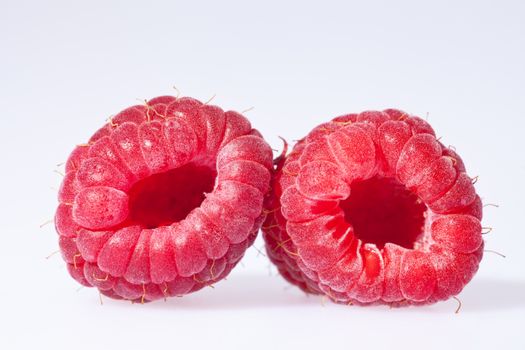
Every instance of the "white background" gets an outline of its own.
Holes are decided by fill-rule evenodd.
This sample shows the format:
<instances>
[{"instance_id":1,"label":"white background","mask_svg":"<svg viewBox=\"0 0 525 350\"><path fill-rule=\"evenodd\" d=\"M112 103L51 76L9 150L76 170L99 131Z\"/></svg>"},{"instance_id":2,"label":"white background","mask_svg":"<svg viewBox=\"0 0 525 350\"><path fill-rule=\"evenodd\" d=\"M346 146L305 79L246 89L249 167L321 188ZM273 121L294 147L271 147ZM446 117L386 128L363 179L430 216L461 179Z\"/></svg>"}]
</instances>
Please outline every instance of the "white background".
<instances>
[{"instance_id":1,"label":"white background","mask_svg":"<svg viewBox=\"0 0 525 350\"><path fill-rule=\"evenodd\" d=\"M103 1L1 1L0 6L0 179L3 186L0 196L0 297L0 348L76 349L212 349L225 348L272 349L301 347L318 349L399 348L451 348L524 349L525 297L524 250L525 102L525 5L520 1L382 1L301 2L267 1L171 1L161 2ZM44 259L58 247L52 223L40 229L38 225L53 217L60 176L53 172L56 164L63 162L74 145L84 142L111 115L141 99L163 94L174 94L173 84L184 94L205 100L217 93L214 103L226 109L242 110L255 106L247 115L275 148L280 148L279 135L291 140L299 138L316 125L341 113L396 107L428 118L445 144L453 144L465 160L470 176L481 176L476 186L484 201L501 205L486 208L484 224L495 228L486 238L486 247L507 255L506 259L487 252L475 278L460 296L464 306L456 315L454 299L430 307L395 309L384 307L346 307L323 303L319 297L307 297L278 277L266 258L252 248L229 279L192 296L142 305L104 299L101 306L97 290L79 287L67 274L59 254ZM254 247L263 247L259 238Z\"/></svg>"}]
</instances>

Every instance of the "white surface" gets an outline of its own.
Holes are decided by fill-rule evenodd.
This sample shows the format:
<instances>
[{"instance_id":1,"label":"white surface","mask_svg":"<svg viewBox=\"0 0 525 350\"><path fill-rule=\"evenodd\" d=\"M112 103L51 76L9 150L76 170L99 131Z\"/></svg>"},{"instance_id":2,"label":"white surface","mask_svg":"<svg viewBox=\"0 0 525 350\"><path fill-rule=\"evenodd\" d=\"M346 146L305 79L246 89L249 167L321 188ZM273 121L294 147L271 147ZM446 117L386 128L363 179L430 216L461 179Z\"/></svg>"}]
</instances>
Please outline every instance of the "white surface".
<instances>
[{"instance_id":1,"label":"white surface","mask_svg":"<svg viewBox=\"0 0 525 350\"><path fill-rule=\"evenodd\" d=\"M523 212L525 164L524 149L525 5L520 1L365 2L287 3L266 1L255 4L222 0L200 3L189 1L143 2L142 6L130 2L0 1L0 151L2 192L0 205L1 235L0 274L1 278L0 345L1 349L144 349L223 348L276 349L297 346L320 349L397 348L449 348L524 349L525 297ZM141 99L174 92L170 87L175 84L183 94L206 100L216 92L215 103L227 109L243 110L255 106L247 115L276 149L281 147L277 134L292 140L301 137L314 126L340 113L396 107L427 117L446 144L453 144L465 160L470 174L481 176L476 188L487 202L500 204L500 209L486 207L484 225L495 228L486 238L486 247L508 255L506 260L488 252L475 279L460 296L464 306L456 316L454 300L429 307L391 310L387 307L352 308L328 304L324 307L319 297L308 298L274 274L268 276L268 261L253 248L228 280L192 296L144 305L105 300L101 307L96 290L85 288L79 291L57 254L46 261L45 256L57 249L57 238L51 224L39 230L38 225L53 216L59 176L52 172L76 144L84 141L108 116Z\"/></svg>"}]
</instances>

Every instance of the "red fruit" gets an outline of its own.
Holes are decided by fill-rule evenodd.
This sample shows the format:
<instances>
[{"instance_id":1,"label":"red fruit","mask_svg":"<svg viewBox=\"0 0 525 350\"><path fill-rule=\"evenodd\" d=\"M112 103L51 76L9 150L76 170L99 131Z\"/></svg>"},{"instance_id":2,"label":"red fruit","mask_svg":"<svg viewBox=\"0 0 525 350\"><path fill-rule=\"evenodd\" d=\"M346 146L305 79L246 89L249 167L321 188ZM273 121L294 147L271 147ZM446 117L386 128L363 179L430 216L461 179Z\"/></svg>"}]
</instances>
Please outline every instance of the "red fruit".
<instances>
[{"instance_id":1,"label":"red fruit","mask_svg":"<svg viewBox=\"0 0 525 350\"><path fill-rule=\"evenodd\" d=\"M446 299L459 293L477 271L483 250L483 241L481 237L481 202L459 156L438 142L430 125L421 119L397 110L387 110L382 112L371 111L339 117L312 130L308 136L298 142L290 154L277 160L278 166L272 184L272 192L265 204L268 215L262 228L268 254L284 278L307 292L326 295L336 302L373 303L386 303L399 305L428 303Z\"/></svg>"},{"instance_id":2,"label":"red fruit","mask_svg":"<svg viewBox=\"0 0 525 350\"><path fill-rule=\"evenodd\" d=\"M263 198L268 191L272 167L272 153L270 148L245 117L233 111L224 112L218 107L206 105L194 99L163 96L150 100L146 106L133 106L117 114L110 122L95 133L86 145L75 147L66 164L66 175L59 191L59 204L55 218L56 228L60 236L60 249L71 276L83 285L96 287L104 294L112 298L145 301L190 293L223 279L243 256L244 252L253 242L263 220Z\"/></svg>"}]
</instances>

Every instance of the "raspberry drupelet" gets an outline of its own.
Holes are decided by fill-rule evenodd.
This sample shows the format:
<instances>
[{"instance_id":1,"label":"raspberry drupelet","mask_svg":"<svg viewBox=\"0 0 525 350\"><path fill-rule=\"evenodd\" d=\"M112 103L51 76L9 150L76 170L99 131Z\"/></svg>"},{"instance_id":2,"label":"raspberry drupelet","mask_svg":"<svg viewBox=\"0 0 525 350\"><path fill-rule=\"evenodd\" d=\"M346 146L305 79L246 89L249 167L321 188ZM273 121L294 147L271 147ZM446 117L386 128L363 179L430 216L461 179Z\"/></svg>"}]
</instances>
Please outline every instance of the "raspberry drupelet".
<instances>
[{"instance_id":1,"label":"raspberry drupelet","mask_svg":"<svg viewBox=\"0 0 525 350\"><path fill-rule=\"evenodd\" d=\"M261 135L242 114L205 104L188 97L161 96L147 101L145 105L132 106L119 113L93 135L87 144L75 147L66 164L66 173L59 192L59 204L55 218L61 252L72 277L83 285L98 288L102 294L113 298L144 302L193 292L224 278L241 259L245 251L253 242L264 218L263 210L263 198L268 191L272 168L272 151Z\"/></svg>"},{"instance_id":2,"label":"raspberry drupelet","mask_svg":"<svg viewBox=\"0 0 525 350\"><path fill-rule=\"evenodd\" d=\"M313 129L305 138L297 142L291 153L276 159L277 170L272 182L272 194L265 203L268 215L262 228L268 254L284 278L309 293L324 294L334 301L342 303L403 305L433 303L457 295L475 274L483 254L483 243L481 232L482 205L462 160L454 151L441 145L432 128L426 121L398 110L391 109L383 111L370 111L338 117Z\"/></svg>"}]
</instances>

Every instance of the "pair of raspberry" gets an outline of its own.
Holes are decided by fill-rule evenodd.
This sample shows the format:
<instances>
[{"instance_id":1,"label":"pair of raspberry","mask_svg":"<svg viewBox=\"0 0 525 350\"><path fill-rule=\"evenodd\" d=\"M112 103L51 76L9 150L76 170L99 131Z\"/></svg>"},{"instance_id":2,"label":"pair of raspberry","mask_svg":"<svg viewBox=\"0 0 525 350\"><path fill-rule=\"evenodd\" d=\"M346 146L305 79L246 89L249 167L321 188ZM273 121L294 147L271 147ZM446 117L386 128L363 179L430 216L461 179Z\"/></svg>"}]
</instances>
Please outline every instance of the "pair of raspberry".
<instances>
[{"instance_id":1,"label":"pair of raspberry","mask_svg":"<svg viewBox=\"0 0 525 350\"><path fill-rule=\"evenodd\" d=\"M437 140L431 126L423 120L397 110L372 111L338 117L315 128L286 155L286 146L282 155L273 161L272 151L259 132L241 114L202 103L194 99L163 96L149 100L146 104L125 109L92 136L87 144L75 147L66 164L66 174L61 186L55 221L61 251L71 276L82 285L98 288L101 293L112 298L144 302L191 293L226 277L255 239L261 226L269 256L283 277L306 292L326 295L334 301L344 303L385 303L399 305L432 303L458 294L476 272L483 253L481 226L482 205L460 157Z\"/></svg>"}]
</instances>

